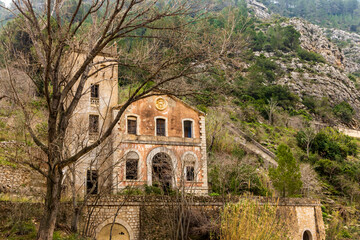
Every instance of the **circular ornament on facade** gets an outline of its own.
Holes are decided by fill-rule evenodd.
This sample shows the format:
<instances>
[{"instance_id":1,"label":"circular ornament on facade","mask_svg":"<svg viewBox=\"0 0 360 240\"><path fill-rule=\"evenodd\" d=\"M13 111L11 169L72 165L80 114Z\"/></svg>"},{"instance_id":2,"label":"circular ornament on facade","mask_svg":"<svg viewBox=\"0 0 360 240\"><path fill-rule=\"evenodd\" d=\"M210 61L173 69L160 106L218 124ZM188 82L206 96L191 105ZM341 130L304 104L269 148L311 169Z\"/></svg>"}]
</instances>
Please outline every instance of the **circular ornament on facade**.
<instances>
[{"instance_id":1,"label":"circular ornament on facade","mask_svg":"<svg viewBox=\"0 0 360 240\"><path fill-rule=\"evenodd\" d=\"M158 97L155 101L156 110L157 109L161 111L165 110L167 108L168 104L166 100L162 97Z\"/></svg>"}]
</instances>

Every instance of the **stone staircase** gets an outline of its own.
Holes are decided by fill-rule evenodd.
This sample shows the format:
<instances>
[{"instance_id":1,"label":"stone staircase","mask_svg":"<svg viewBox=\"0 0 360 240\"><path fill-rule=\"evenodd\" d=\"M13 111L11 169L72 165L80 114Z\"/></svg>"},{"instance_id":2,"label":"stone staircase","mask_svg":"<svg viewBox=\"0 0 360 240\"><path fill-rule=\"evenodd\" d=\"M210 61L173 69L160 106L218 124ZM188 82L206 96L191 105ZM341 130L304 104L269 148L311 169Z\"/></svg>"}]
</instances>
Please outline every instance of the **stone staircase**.
<instances>
[{"instance_id":1,"label":"stone staircase","mask_svg":"<svg viewBox=\"0 0 360 240\"><path fill-rule=\"evenodd\" d=\"M278 164L275 159L276 155L272 152L266 148L264 147L258 142L250 137L244 132L237 128L232 124L230 123L226 123L225 126L233 135L234 133L236 143L240 145L245 150L255 154L256 155L261 157L264 161L265 167L267 168L272 167L276 167L279 165Z\"/></svg>"}]
</instances>

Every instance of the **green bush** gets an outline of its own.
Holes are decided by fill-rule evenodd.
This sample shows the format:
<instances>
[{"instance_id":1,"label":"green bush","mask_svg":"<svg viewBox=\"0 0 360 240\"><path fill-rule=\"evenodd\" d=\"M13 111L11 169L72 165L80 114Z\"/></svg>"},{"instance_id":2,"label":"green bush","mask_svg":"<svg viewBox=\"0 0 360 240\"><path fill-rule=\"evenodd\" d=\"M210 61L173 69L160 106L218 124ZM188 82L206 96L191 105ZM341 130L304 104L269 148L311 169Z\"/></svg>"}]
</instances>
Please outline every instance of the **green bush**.
<instances>
[{"instance_id":1,"label":"green bush","mask_svg":"<svg viewBox=\"0 0 360 240\"><path fill-rule=\"evenodd\" d=\"M275 52L279 50L286 52L297 49L300 43L300 33L292 26L288 26L284 27L277 25L273 27L269 27L265 34L262 30L260 32L252 34L252 42L251 46L254 51L259 51L263 50L269 52Z\"/></svg>"},{"instance_id":2,"label":"green bush","mask_svg":"<svg viewBox=\"0 0 360 240\"><path fill-rule=\"evenodd\" d=\"M338 117L339 117L342 122L346 124L350 123L355 113L354 109L350 106L350 104L344 101L336 105L333 109L334 114Z\"/></svg>"},{"instance_id":3,"label":"green bush","mask_svg":"<svg viewBox=\"0 0 360 240\"><path fill-rule=\"evenodd\" d=\"M315 113L315 111L317 104L316 105L317 100L312 96L304 96L302 101L303 105L304 105L309 109L311 113Z\"/></svg>"},{"instance_id":4,"label":"green bush","mask_svg":"<svg viewBox=\"0 0 360 240\"><path fill-rule=\"evenodd\" d=\"M319 62L324 63L326 62L324 58L321 55L314 52L310 52L305 50L301 48L298 48L297 53L299 58L306 61Z\"/></svg>"},{"instance_id":5,"label":"green bush","mask_svg":"<svg viewBox=\"0 0 360 240\"><path fill-rule=\"evenodd\" d=\"M238 165L228 167L224 169L219 166L213 166L210 170L208 175L212 193L221 195L226 194L242 195L245 192L251 192L256 195L264 196L268 195L268 189L264 185L257 172L255 167L248 165L242 164L237 166Z\"/></svg>"}]
</instances>

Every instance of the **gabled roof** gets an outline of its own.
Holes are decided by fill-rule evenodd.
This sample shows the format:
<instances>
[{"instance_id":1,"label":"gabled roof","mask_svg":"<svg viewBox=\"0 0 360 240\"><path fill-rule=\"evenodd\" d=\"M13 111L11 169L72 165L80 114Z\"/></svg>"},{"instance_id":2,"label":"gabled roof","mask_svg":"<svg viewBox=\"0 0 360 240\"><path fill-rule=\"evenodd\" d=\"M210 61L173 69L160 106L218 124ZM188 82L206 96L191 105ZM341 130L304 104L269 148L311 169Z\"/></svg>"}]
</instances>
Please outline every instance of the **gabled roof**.
<instances>
[{"instance_id":1,"label":"gabled roof","mask_svg":"<svg viewBox=\"0 0 360 240\"><path fill-rule=\"evenodd\" d=\"M195 107L192 106L184 101L173 95L166 93L163 92L159 90L157 91L146 97L144 99L148 97L155 96L168 96L168 97L173 99L173 100L181 103L185 106L200 114L201 115L205 116L206 114L203 112L199 110ZM117 106L113 107L113 109L119 109L125 104L118 104Z\"/></svg>"}]
</instances>

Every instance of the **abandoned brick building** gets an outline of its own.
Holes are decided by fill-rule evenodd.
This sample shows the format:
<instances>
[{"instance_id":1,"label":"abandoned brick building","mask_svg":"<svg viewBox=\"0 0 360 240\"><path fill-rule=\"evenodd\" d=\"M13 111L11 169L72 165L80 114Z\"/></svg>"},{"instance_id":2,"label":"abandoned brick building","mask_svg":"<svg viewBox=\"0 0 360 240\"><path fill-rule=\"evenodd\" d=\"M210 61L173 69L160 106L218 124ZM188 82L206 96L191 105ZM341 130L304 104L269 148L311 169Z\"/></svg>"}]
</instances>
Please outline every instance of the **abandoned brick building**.
<instances>
[{"instance_id":1,"label":"abandoned brick building","mask_svg":"<svg viewBox=\"0 0 360 240\"><path fill-rule=\"evenodd\" d=\"M79 196L89 193L96 194L105 190L111 190L114 194L126 188L135 187L154 186L161 190L166 192L172 189L176 188L197 194L204 194L208 193L205 124L205 117L203 113L175 97L156 93L155 95L139 100L128 107L115 128L113 130L112 135L104 144L87 154L76 166L75 184L77 187ZM74 151L79 147L89 144L97 139L105 128L116 115L119 108L119 97L117 67L112 66L106 67L106 60L111 59L111 55L103 53L96 57L95 61L105 62L97 68L104 68L91 77L86 84L85 92L73 117L69 138L70 151ZM81 55L76 58L81 62ZM98 69L94 68L94 72Z\"/></svg>"},{"instance_id":2,"label":"abandoned brick building","mask_svg":"<svg viewBox=\"0 0 360 240\"><path fill-rule=\"evenodd\" d=\"M178 98L154 91L154 95L146 97L131 104L125 111L113 130L111 136L102 144L87 154L74 166L70 166L65 173L68 189L72 195L74 189L80 198L88 194L96 194L101 197L103 193L107 194L103 198L96 202L90 202L88 206L94 210L88 217L93 229L90 235L98 240L109 239L111 229L118 239L130 240L151 239L143 237L146 227L141 222L147 210L156 207L162 208L162 203L153 198L147 196L145 201L138 196L128 200L123 195L119 196L115 194L134 187L143 189L148 185L152 189L166 193L174 189L178 189L198 195L207 195L208 191L205 122L205 114L190 106ZM68 148L69 154L92 143L98 139L116 116L121 106L121 97L125 94L119 94L117 66L111 64L112 56L103 52L94 59L102 64L90 70L91 77L85 85L85 90L83 95L72 119L68 134ZM291 239L324 239L325 234L320 205L317 201L305 201L301 203L285 203L282 207L288 218L291 231ZM197 196L198 200L192 203L192 208L201 208L219 211L223 207L224 202L215 202L207 197ZM76 64L84 58L79 54L71 64Z\"/></svg>"}]
</instances>

